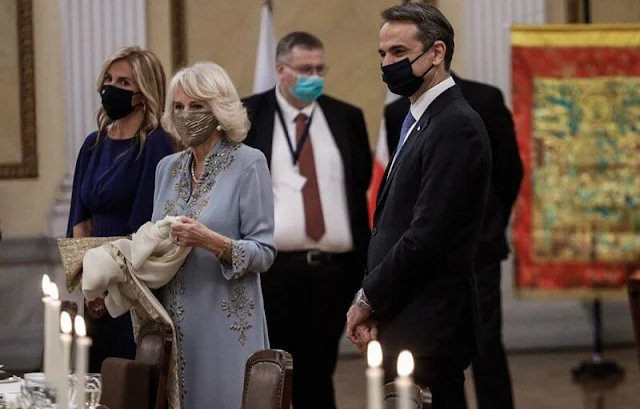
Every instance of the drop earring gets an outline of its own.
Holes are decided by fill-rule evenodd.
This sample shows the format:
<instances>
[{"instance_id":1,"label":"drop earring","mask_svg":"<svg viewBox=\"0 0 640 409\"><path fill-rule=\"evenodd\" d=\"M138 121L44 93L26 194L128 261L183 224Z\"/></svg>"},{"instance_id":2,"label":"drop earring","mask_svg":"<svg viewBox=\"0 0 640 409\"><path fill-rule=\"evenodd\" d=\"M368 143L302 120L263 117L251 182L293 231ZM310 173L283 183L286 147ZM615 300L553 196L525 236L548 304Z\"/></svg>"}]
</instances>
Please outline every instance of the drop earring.
<instances>
[{"instance_id":1,"label":"drop earring","mask_svg":"<svg viewBox=\"0 0 640 409\"><path fill-rule=\"evenodd\" d=\"M215 129L218 131L222 131L222 129L221 125L217 125Z\"/></svg>"}]
</instances>

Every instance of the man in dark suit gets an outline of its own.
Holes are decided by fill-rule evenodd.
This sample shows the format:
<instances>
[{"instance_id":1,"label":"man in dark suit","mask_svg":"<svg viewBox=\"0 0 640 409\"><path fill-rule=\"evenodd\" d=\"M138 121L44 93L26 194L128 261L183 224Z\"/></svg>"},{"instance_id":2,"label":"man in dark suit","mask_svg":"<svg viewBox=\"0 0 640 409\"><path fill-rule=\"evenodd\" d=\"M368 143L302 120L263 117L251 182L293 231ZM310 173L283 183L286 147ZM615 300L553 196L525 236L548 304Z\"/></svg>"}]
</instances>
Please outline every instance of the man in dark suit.
<instances>
[{"instance_id":1,"label":"man in dark suit","mask_svg":"<svg viewBox=\"0 0 640 409\"><path fill-rule=\"evenodd\" d=\"M414 381L431 389L434 409L458 409L464 407L464 370L479 349L479 313L474 268L474 262L487 196L491 166L491 152L486 130L479 116L468 104L449 72L454 47L453 28L437 8L422 3L409 3L392 7L382 12L384 23L380 31L380 50L383 78L391 92L409 97L412 106L403 123L399 147L391 161L379 192L368 256L368 272L355 302L348 313L347 334L352 342L361 346L379 335L384 354L386 380L393 379L396 358L402 350L410 350L415 357Z\"/></svg>"},{"instance_id":2,"label":"man in dark suit","mask_svg":"<svg viewBox=\"0 0 640 409\"><path fill-rule=\"evenodd\" d=\"M323 44L317 37L305 32L293 32L282 38L277 47L277 70L279 82L275 89L244 99L252 125L245 143L261 150L267 158L272 174L275 204L275 223L274 240L279 253L272 267L261 279L271 348L285 349L292 354L294 362L293 391L293 407L300 408L335 409L334 391L332 378L336 363L339 343L346 319L345 315L364 275L370 231L368 223L366 193L371 178L372 158L363 113L359 108L322 94L327 69Z\"/></svg>"},{"instance_id":3,"label":"man in dark suit","mask_svg":"<svg viewBox=\"0 0 640 409\"><path fill-rule=\"evenodd\" d=\"M453 78L472 108L479 114L485 124L492 148L492 171L488 199L475 264L481 314L483 341L483 353L475 358L472 362L478 409L513 409L513 398L511 380L502 337L501 274L501 261L507 258L509 250L505 233L513 206L517 197L523 175L523 168L518 149L512 118L499 89L489 85L463 79L452 73ZM384 114L389 152L395 151L399 140L402 122L410 108L410 101L404 97L386 106Z\"/></svg>"}]
</instances>

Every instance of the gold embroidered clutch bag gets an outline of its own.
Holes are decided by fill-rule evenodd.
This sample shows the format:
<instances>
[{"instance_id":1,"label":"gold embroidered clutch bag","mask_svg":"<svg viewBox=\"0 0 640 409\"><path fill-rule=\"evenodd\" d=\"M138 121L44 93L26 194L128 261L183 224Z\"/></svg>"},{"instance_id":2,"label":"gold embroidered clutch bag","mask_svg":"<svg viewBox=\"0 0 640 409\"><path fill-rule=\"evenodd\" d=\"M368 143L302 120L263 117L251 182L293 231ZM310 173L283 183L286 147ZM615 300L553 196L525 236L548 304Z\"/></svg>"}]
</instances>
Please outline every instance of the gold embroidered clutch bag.
<instances>
[{"instance_id":1,"label":"gold embroidered clutch bag","mask_svg":"<svg viewBox=\"0 0 640 409\"><path fill-rule=\"evenodd\" d=\"M67 291L71 292L81 283L83 260L85 253L89 250L100 246L105 243L128 237L95 237L73 238L58 238L57 241L62 263L65 271Z\"/></svg>"}]
</instances>

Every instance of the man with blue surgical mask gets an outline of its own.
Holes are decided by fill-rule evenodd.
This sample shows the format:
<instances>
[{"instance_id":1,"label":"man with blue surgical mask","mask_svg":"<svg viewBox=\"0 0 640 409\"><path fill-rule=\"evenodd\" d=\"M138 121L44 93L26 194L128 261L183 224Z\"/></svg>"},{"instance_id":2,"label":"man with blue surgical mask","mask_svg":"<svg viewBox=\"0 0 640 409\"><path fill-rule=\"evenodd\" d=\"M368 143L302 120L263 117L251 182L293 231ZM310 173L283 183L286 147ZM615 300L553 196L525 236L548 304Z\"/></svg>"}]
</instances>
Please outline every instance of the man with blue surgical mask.
<instances>
[{"instance_id":1,"label":"man with blue surgical mask","mask_svg":"<svg viewBox=\"0 0 640 409\"><path fill-rule=\"evenodd\" d=\"M372 158L363 113L356 107L323 94L324 83L328 70L323 43L316 37L306 32L292 32L281 39L277 45L276 66L279 81L275 88L244 100L252 123L245 143L261 150L267 158L272 175L275 205L274 241L279 252L271 270L261 276L270 343L270 347L291 352L294 361L293 404L295 409L336 408L332 378L336 363L339 343L345 324L348 308L363 278L370 232L368 221L366 196L372 169Z\"/></svg>"}]
</instances>

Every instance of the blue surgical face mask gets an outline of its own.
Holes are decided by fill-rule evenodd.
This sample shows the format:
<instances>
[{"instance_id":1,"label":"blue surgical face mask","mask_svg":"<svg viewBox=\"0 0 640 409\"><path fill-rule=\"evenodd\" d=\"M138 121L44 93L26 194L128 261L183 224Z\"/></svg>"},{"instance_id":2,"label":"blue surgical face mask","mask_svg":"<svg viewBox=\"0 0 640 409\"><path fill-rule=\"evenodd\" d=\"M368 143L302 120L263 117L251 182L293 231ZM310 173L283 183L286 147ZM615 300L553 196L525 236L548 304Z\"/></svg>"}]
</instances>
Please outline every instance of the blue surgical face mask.
<instances>
[{"instance_id":1,"label":"blue surgical face mask","mask_svg":"<svg viewBox=\"0 0 640 409\"><path fill-rule=\"evenodd\" d=\"M298 75L296 84L289 89L293 96L302 101L310 102L315 100L322 95L324 84L324 78L316 75L309 76L303 75Z\"/></svg>"}]
</instances>

